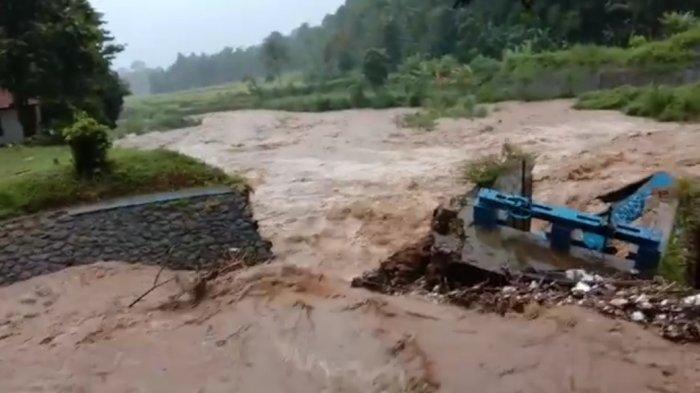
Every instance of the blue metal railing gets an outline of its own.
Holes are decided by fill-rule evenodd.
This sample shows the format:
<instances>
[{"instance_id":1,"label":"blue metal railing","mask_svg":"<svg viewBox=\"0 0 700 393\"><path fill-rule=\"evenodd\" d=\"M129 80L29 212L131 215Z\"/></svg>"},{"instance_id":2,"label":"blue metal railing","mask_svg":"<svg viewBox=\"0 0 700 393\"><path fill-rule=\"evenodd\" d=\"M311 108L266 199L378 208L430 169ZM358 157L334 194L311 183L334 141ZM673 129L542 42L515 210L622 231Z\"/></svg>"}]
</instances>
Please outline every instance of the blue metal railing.
<instances>
[{"instance_id":1,"label":"blue metal railing","mask_svg":"<svg viewBox=\"0 0 700 393\"><path fill-rule=\"evenodd\" d=\"M479 192L477 201L474 207L474 224L482 228L493 229L499 226L507 226L509 221L502 218L499 212L505 212L509 218L527 217L542 220L553 224L549 236L551 247L556 250L566 252L574 245L606 253L605 244L607 239L615 239L637 245L637 253L633 255L638 270L652 270L658 267L661 257L662 233L657 230L629 225L643 213L643 206L639 209L640 200L644 201L650 196L656 183L650 187L643 187L638 192L626 199L636 204L632 209L622 201L613 210L611 222L601 216L581 212L565 207L551 206L535 203L524 197L506 194L495 190L483 189ZM584 234L584 241L578 241L572 238L573 230L582 230ZM597 243L593 246L585 241L594 237L603 240L603 247L597 247ZM627 214L625 219L620 218L621 212L633 210L632 214ZM667 185L666 177L657 182L662 185Z\"/></svg>"}]
</instances>

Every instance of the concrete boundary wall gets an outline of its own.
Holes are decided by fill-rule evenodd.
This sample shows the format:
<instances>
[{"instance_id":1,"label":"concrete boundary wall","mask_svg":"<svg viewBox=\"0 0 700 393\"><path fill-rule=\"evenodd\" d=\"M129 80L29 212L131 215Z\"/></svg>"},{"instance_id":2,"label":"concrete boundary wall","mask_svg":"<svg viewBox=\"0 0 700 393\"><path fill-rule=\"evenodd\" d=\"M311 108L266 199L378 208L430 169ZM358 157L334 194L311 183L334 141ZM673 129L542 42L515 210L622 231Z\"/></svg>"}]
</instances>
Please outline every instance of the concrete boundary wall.
<instances>
[{"instance_id":1,"label":"concrete boundary wall","mask_svg":"<svg viewBox=\"0 0 700 393\"><path fill-rule=\"evenodd\" d=\"M0 222L0 285L6 285L36 276L53 272L72 266L104 261L118 261L166 266L175 269L196 269L229 257L231 249L238 249L259 260L271 258L271 244L259 235L257 223L253 218L247 194L219 187L131 197L13 219Z\"/></svg>"}]
</instances>

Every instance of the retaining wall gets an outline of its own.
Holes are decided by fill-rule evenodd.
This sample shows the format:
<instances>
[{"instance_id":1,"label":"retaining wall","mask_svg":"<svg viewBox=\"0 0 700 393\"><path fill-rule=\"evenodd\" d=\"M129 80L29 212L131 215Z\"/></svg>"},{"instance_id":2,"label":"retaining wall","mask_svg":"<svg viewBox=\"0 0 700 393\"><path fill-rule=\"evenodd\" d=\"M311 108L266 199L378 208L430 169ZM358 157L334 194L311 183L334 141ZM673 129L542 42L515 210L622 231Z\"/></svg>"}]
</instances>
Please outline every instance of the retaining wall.
<instances>
[{"instance_id":1,"label":"retaining wall","mask_svg":"<svg viewBox=\"0 0 700 393\"><path fill-rule=\"evenodd\" d=\"M61 211L41 214L0 222L0 285L6 285L35 276L54 272L71 266L88 264L100 261L118 261L166 266L170 268L190 270L228 258L233 247L256 259L263 260L271 257L271 244L259 235L246 194L228 189L219 188L135 197Z\"/></svg>"}]
</instances>

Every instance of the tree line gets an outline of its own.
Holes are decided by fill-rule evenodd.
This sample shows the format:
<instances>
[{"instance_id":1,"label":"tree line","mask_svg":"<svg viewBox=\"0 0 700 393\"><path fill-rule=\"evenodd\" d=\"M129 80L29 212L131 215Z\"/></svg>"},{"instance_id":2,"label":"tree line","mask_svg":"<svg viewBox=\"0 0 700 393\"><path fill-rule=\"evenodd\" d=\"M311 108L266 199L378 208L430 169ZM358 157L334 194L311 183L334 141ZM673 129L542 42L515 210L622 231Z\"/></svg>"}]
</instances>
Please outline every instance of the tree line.
<instances>
[{"instance_id":1,"label":"tree line","mask_svg":"<svg viewBox=\"0 0 700 393\"><path fill-rule=\"evenodd\" d=\"M259 46L243 49L227 48L214 55L178 55L176 62L166 69L146 70L152 93L165 92L212 85L255 77L274 78L282 72L291 70L304 71L309 78L330 78L362 68L367 52L372 49L381 50L387 57L390 69L396 69L406 58L416 55L429 58L451 55L465 63L479 56L500 59L505 51L526 47L533 51L553 50L580 43L624 46L635 36L654 38L660 34L660 18L667 11L700 13L700 0L538 0L524 3L516 0L471 0L467 6L454 8L455 0L348 0L336 12L327 16L319 26L302 25L286 37L275 31Z\"/></svg>"}]
</instances>

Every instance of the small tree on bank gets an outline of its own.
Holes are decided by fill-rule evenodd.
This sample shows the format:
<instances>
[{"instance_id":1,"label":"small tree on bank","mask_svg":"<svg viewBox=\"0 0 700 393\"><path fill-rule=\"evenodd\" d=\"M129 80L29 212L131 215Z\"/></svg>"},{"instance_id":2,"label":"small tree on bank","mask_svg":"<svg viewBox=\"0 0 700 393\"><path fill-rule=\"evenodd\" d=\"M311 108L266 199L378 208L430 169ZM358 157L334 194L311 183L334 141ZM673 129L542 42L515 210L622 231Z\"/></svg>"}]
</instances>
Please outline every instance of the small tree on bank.
<instances>
[{"instance_id":1,"label":"small tree on bank","mask_svg":"<svg viewBox=\"0 0 700 393\"><path fill-rule=\"evenodd\" d=\"M389 60L386 54L383 50L375 49L369 49L366 53L364 58L363 69L364 76L371 85L376 88L384 85L388 77L389 71L388 67L389 63Z\"/></svg>"},{"instance_id":2,"label":"small tree on bank","mask_svg":"<svg viewBox=\"0 0 700 393\"><path fill-rule=\"evenodd\" d=\"M109 129L84 113L78 115L76 120L71 126L64 129L63 134L65 140L71 148L74 166L77 174L83 178L92 178L107 169L107 153L112 144L109 135Z\"/></svg>"}]
</instances>

